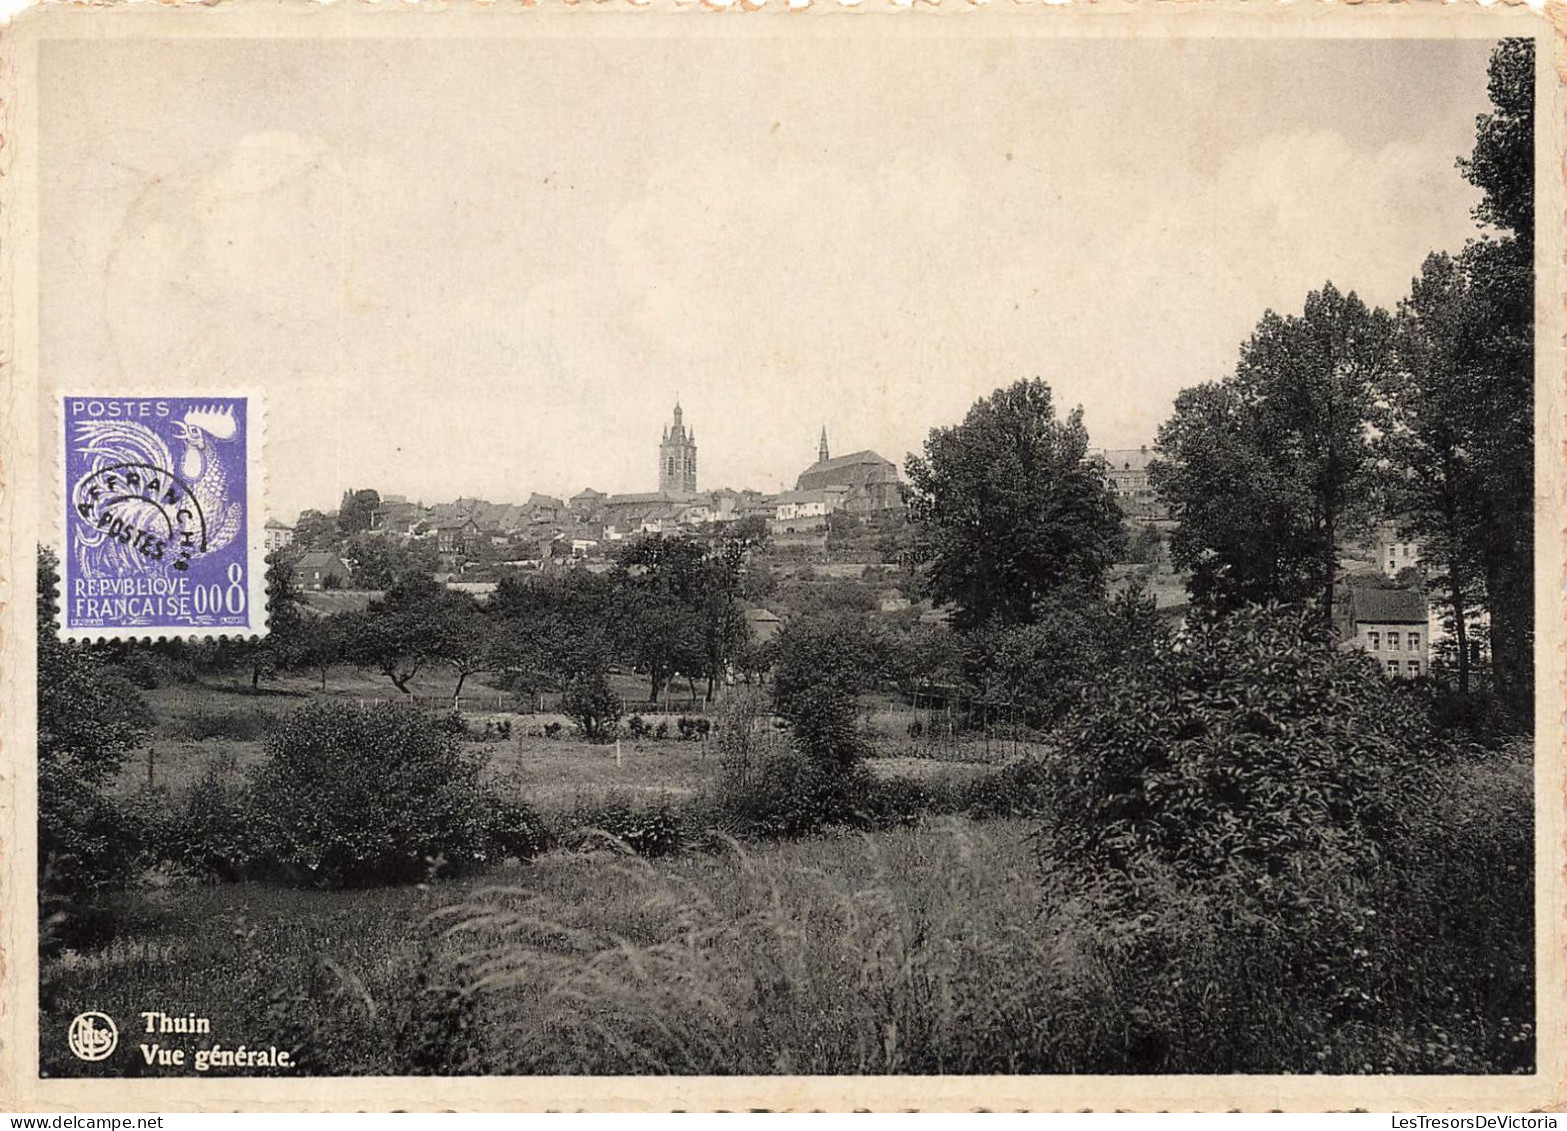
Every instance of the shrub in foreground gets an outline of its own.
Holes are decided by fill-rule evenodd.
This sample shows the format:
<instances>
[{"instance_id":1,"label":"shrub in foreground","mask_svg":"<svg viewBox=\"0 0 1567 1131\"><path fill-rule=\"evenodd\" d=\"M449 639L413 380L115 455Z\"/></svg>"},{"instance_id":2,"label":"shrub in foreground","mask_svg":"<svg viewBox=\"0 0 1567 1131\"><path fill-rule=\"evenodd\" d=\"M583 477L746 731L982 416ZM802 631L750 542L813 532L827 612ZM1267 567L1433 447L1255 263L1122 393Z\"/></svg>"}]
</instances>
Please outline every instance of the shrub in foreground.
<instances>
[{"instance_id":1,"label":"shrub in foreground","mask_svg":"<svg viewBox=\"0 0 1567 1131\"><path fill-rule=\"evenodd\" d=\"M1441 858L1499 860L1499 852L1473 843L1483 823L1470 822L1450 832L1466 843L1430 850L1432 814L1471 754L1430 731L1424 707L1406 689L1381 678L1365 655L1340 651L1318 634L1311 614L1255 609L1192 624L1170 648L1100 688L1064 728L1038 842L1043 884L1056 901L1078 908L1079 963L1101 974L1083 981L1085 1014L1122 1028L1124 1039L1091 1041L1090 1071L1360 1071L1433 1066L1429 1046L1444 1049L1454 1033L1473 1030L1492 1007L1477 994L1434 1001L1429 992L1455 993L1468 965L1510 964L1518 948L1452 945L1453 914L1436 910L1440 899L1473 909L1474 894L1450 888L1440 897ZM1502 919L1502 932L1527 937L1533 908L1519 889L1485 912ZM1508 843L1527 860L1528 841ZM1416 983L1405 978L1411 965L1424 971ZM1486 887L1477 867L1467 881ZM1518 971L1499 979L1517 988Z\"/></svg>"},{"instance_id":2,"label":"shrub in foreground","mask_svg":"<svg viewBox=\"0 0 1567 1131\"><path fill-rule=\"evenodd\" d=\"M518 806L508 805L480 783L481 758L470 753L449 724L403 703L365 709L344 703L314 703L295 712L267 745L267 760L253 773L250 791L262 866L290 882L312 886L347 887L406 882L470 870L527 847L530 823Z\"/></svg>"},{"instance_id":3,"label":"shrub in foreground","mask_svg":"<svg viewBox=\"0 0 1567 1131\"><path fill-rule=\"evenodd\" d=\"M761 755L747 770L745 776L727 775L719 787L714 818L725 832L746 839L766 840L809 836L829 826L853 824L856 791L861 792L871 776L862 768L843 770L824 765L795 750L778 750Z\"/></svg>"},{"instance_id":4,"label":"shrub in foreground","mask_svg":"<svg viewBox=\"0 0 1567 1131\"><path fill-rule=\"evenodd\" d=\"M618 731L618 723L623 711L623 700L611 689L602 673L591 673L572 680L562 698L561 709L572 721L584 739L590 742L607 742L613 740Z\"/></svg>"},{"instance_id":5,"label":"shrub in foreground","mask_svg":"<svg viewBox=\"0 0 1567 1131\"><path fill-rule=\"evenodd\" d=\"M694 835L682 813L666 801L653 806L638 805L623 799L607 799L589 805L579 806L570 812L560 841L568 848L583 849L602 847L605 837L618 841L636 855L647 857L668 856L686 848Z\"/></svg>"},{"instance_id":6,"label":"shrub in foreground","mask_svg":"<svg viewBox=\"0 0 1567 1131\"><path fill-rule=\"evenodd\" d=\"M232 757L210 759L191 783L180 790L144 790L129 797L122 803L127 845L135 845L143 864L152 868L173 868L176 874L212 881L236 881L253 875L257 848L252 805L244 781L236 776Z\"/></svg>"}]
</instances>

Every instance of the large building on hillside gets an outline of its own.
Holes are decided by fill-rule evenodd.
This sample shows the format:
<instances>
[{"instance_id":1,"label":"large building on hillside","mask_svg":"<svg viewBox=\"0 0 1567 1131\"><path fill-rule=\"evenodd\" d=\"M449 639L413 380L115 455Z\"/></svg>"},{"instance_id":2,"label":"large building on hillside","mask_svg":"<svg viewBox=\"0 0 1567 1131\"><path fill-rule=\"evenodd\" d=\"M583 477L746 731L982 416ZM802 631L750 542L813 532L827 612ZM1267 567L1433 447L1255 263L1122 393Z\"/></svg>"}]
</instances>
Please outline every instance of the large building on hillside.
<instances>
[{"instance_id":1,"label":"large building on hillside","mask_svg":"<svg viewBox=\"0 0 1567 1131\"><path fill-rule=\"evenodd\" d=\"M1400 536L1397 525L1387 524L1377 530L1375 560L1383 574L1394 579L1405 569L1422 569L1422 548L1418 541Z\"/></svg>"},{"instance_id":2,"label":"large building on hillside","mask_svg":"<svg viewBox=\"0 0 1567 1131\"><path fill-rule=\"evenodd\" d=\"M673 414L673 426L665 428L659 451L659 493L671 495L694 495L697 491L697 448L693 431L688 434L684 426L682 409L677 400Z\"/></svg>"},{"instance_id":3,"label":"large building on hillside","mask_svg":"<svg viewBox=\"0 0 1567 1131\"><path fill-rule=\"evenodd\" d=\"M820 437L817 461L800 473L795 486L795 492L820 492L838 490L842 495L841 509L850 513L865 514L901 510L904 505L896 465L873 451L865 450L838 457L830 457L825 427Z\"/></svg>"},{"instance_id":4,"label":"large building on hillside","mask_svg":"<svg viewBox=\"0 0 1567 1131\"><path fill-rule=\"evenodd\" d=\"M1104 461L1107 478L1118 503L1126 514L1152 516L1162 513L1163 508L1150 483L1149 466L1156 455L1146 446L1134 449L1109 449L1100 453Z\"/></svg>"}]
</instances>

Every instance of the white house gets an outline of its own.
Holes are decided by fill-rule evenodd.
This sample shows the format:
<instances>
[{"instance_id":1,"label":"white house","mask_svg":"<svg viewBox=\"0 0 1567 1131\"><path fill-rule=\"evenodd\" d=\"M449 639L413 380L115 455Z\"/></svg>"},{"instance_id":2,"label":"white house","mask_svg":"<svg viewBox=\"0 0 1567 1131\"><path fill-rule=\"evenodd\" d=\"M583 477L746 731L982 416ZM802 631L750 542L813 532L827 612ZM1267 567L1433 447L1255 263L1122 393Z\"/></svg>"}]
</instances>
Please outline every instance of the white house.
<instances>
[{"instance_id":1,"label":"white house","mask_svg":"<svg viewBox=\"0 0 1567 1131\"><path fill-rule=\"evenodd\" d=\"M1396 577L1402 570L1419 566L1421 559L1421 548L1417 541L1400 539L1396 533L1388 531L1378 540L1377 559L1379 567L1384 574L1390 577Z\"/></svg>"},{"instance_id":2,"label":"white house","mask_svg":"<svg viewBox=\"0 0 1567 1131\"><path fill-rule=\"evenodd\" d=\"M799 490L787 492L774 497L772 522L774 533L787 534L815 531L825 528L827 516L841 509L848 491L839 487L814 490Z\"/></svg>"},{"instance_id":3,"label":"white house","mask_svg":"<svg viewBox=\"0 0 1567 1131\"><path fill-rule=\"evenodd\" d=\"M264 528L264 550L268 553L284 548L293 543L295 529L275 519L267 519Z\"/></svg>"}]
</instances>

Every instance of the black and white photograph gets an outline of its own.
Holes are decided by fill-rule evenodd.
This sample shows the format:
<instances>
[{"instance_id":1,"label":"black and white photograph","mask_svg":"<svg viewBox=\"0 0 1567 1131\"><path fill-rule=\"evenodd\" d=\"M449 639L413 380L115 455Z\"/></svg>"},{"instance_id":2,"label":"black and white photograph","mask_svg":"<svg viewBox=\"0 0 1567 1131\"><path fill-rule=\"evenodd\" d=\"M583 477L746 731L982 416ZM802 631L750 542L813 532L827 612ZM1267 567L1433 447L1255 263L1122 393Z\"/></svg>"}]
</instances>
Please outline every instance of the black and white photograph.
<instances>
[{"instance_id":1,"label":"black and white photograph","mask_svg":"<svg viewBox=\"0 0 1567 1131\"><path fill-rule=\"evenodd\" d=\"M1331 21L1064 22L1068 13L512 12L507 34L407 32L406 11L358 24L337 6L247 28L218 10L44 19L25 72L31 143L10 155L37 192L17 357L29 374L6 410L28 502L9 519L5 634L27 719L16 831L31 847L7 909L36 919L35 1038L9 1062L36 1098L84 1082L223 1080L295 1103L392 1104L354 1077L503 1078L524 1104L533 1079L621 1077L613 1107L656 1078L782 1078L881 1078L872 1107L927 1105L891 1078L1059 1080L1121 1078L1328 1078L1316 1106L1365 1107L1377 1079L1418 1077L1522 1110L1557 1095L1560 837L1539 840L1537 742L1559 755L1557 469L1560 365L1536 362L1536 319L1561 313L1536 249L1537 109L1555 131L1555 39L1525 12L1420 25L1347 10Z\"/></svg>"}]
</instances>

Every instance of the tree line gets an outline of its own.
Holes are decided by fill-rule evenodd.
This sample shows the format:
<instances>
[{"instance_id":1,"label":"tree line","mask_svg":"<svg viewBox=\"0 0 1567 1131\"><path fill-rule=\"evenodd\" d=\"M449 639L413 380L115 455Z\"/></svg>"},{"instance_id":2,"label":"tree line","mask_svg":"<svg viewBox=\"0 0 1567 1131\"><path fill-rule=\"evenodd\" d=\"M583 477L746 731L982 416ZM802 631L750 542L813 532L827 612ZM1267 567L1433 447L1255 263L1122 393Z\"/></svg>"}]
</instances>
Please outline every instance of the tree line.
<instances>
[{"instance_id":1,"label":"tree line","mask_svg":"<svg viewBox=\"0 0 1567 1131\"><path fill-rule=\"evenodd\" d=\"M765 652L751 647L740 600L746 568L747 541L730 537L713 541L653 535L626 546L608 574L568 571L553 577L503 579L484 605L468 594L448 589L423 572L405 572L364 609L323 616L307 611L286 554L269 558L270 635L234 646L250 669L253 685L280 669L316 671L324 689L330 668L343 664L380 674L401 694L412 697L414 679L422 672L440 669L455 677L452 694L455 707L469 678L483 672L498 676L519 695L602 687L611 668L629 668L649 679L649 699L657 699L676 677L685 679L692 695L712 696L719 682L736 670L750 674L767 665Z\"/></svg>"},{"instance_id":2,"label":"tree line","mask_svg":"<svg viewBox=\"0 0 1567 1131\"><path fill-rule=\"evenodd\" d=\"M1479 117L1474 152L1457 167L1483 193L1474 217L1486 230L1457 253L1432 252L1395 311L1383 311L1328 283L1308 296L1300 316L1266 312L1244 347L1233 375L1183 391L1161 431L1150 478L1179 523L1170 545L1175 565L1190 571L1193 599L1224 610L1248 603L1313 599L1330 625L1338 601L1344 545L1378 520L1392 520L1402 538L1419 540L1437 604L1454 638L1458 691L1470 692L1472 640L1487 621L1495 688L1518 717L1527 717L1533 693L1533 41L1504 40L1489 63L1491 112Z\"/></svg>"},{"instance_id":3,"label":"tree line","mask_svg":"<svg viewBox=\"0 0 1567 1131\"><path fill-rule=\"evenodd\" d=\"M1383 521L1420 543L1434 599L1456 642L1453 659L1460 696L1470 693L1475 638L1488 635L1495 688L1518 721L1529 717L1533 683L1533 42L1505 40L1488 67L1492 110L1478 119L1474 150L1457 168L1483 195L1473 214L1483 231L1457 254L1431 253L1402 303L1389 313L1328 282L1307 296L1300 315L1266 311L1242 348L1233 373L1182 391L1159 433L1149 479L1176 521L1169 548L1197 610L1222 614L1255 604L1313 605L1330 641L1342 597L1345 547ZM960 425L932 430L922 455L908 459L909 501L925 594L952 609L952 625L968 640L967 678L988 682L1008 670L1040 685L1039 675L1105 659L1075 645L1096 633L1074 618L1104 618L1106 572L1128 552L1118 510L1089 447L1080 409L1058 418L1047 383L1019 381L977 402ZM1137 617L1135 600L1122 613Z\"/></svg>"}]
</instances>

